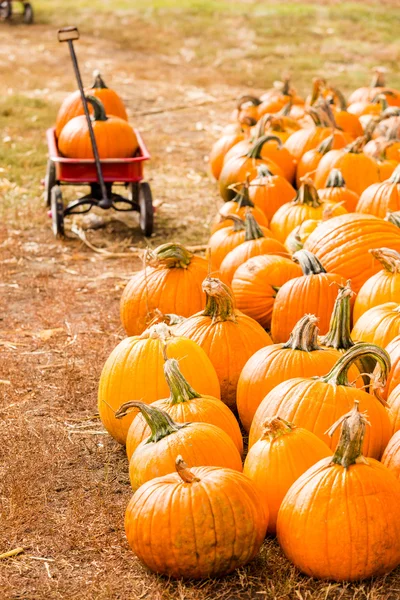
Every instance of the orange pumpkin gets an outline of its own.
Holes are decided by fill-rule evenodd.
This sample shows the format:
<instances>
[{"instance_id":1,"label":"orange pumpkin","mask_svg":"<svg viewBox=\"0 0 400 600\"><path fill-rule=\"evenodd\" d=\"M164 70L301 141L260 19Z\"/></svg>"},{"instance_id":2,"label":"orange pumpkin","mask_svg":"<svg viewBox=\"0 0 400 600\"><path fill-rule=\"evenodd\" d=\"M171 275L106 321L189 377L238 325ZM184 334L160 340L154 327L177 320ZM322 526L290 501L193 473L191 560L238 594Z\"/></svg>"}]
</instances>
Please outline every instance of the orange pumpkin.
<instances>
[{"instance_id":1,"label":"orange pumpkin","mask_svg":"<svg viewBox=\"0 0 400 600\"><path fill-rule=\"evenodd\" d=\"M392 428L392 434L394 434L400 430L400 384L393 388L393 389L389 395L387 401L389 412L389 417L391 422ZM384 458L383 456L382 462Z\"/></svg>"},{"instance_id":2,"label":"orange pumpkin","mask_svg":"<svg viewBox=\"0 0 400 600\"><path fill-rule=\"evenodd\" d=\"M383 348L389 344L396 336L400 334L400 302L388 302L373 307L362 314L355 324L352 333L353 340L377 344Z\"/></svg>"},{"instance_id":3,"label":"orange pumpkin","mask_svg":"<svg viewBox=\"0 0 400 600\"><path fill-rule=\"evenodd\" d=\"M336 123L339 128L351 135L353 139L363 135L363 129L359 119L356 115L350 113L347 109L347 103L342 93L336 88L330 88L334 95L334 97L337 102L334 109L334 118Z\"/></svg>"},{"instance_id":4,"label":"orange pumpkin","mask_svg":"<svg viewBox=\"0 0 400 600\"><path fill-rule=\"evenodd\" d=\"M300 187L303 177L308 176L313 182L316 170L323 156L332 149L334 138L333 134L332 134L321 142L317 147L307 151L298 161L296 175L296 183L297 187ZM342 148L345 144L344 142Z\"/></svg>"},{"instance_id":5,"label":"orange pumpkin","mask_svg":"<svg viewBox=\"0 0 400 600\"><path fill-rule=\"evenodd\" d=\"M207 261L201 257L195 256L179 243L166 243L149 252L146 264L143 270L136 272L129 281L121 297L120 308L121 321L128 335L138 335L144 331L153 317L155 311L178 314L185 317L195 313L205 306L205 296L202 290L202 282L206 276L208 271Z\"/></svg>"},{"instance_id":6,"label":"orange pumpkin","mask_svg":"<svg viewBox=\"0 0 400 600\"><path fill-rule=\"evenodd\" d=\"M337 202L341 203L348 212L354 212L356 208L359 199L359 195L355 192L347 187L342 173L340 169L334 167L331 171L325 183L325 187L318 189L318 195L321 201Z\"/></svg>"},{"instance_id":7,"label":"orange pumpkin","mask_svg":"<svg viewBox=\"0 0 400 600\"><path fill-rule=\"evenodd\" d=\"M390 357L391 364L391 368L387 380L386 385L383 391L382 396L386 399L392 392L400 383L400 335L394 338L385 348Z\"/></svg>"},{"instance_id":8,"label":"orange pumpkin","mask_svg":"<svg viewBox=\"0 0 400 600\"><path fill-rule=\"evenodd\" d=\"M366 188L362 193L356 208L356 212L374 215L378 217L384 218L388 211L396 211L400 210L400 164L388 180L381 183L375 183Z\"/></svg>"},{"instance_id":9,"label":"orange pumpkin","mask_svg":"<svg viewBox=\"0 0 400 600\"><path fill-rule=\"evenodd\" d=\"M356 344L340 357L335 365L328 374L322 377L296 378L281 383L270 391L261 403L255 414L250 431L249 446L253 445L262 433L262 426L267 418L277 415L315 433L333 449L338 441L337 435L330 438L326 433L336 420L358 400L362 410L367 410L371 426L366 435L364 449L366 455L379 459L389 439L391 427L387 411L376 397L359 388L355 388L349 383L348 368L364 356L369 355L379 362L382 370L381 381L385 382L389 369L389 357L383 349L371 344Z\"/></svg>"},{"instance_id":10,"label":"orange pumpkin","mask_svg":"<svg viewBox=\"0 0 400 600\"><path fill-rule=\"evenodd\" d=\"M235 131L223 135L213 144L209 158L209 163L212 175L217 180L218 180L222 169L225 156L228 151L236 144L244 139L244 133L242 127L238 124Z\"/></svg>"},{"instance_id":11,"label":"orange pumpkin","mask_svg":"<svg viewBox=\"0 0 400 600\"><path fill-rule=\"evenodd\" d=\"M309 576L342 582L363 579L388 573L400 564L400 523L398 519L398 508L400 500L400 484L389 469L374 459L365 459L362 451L366 427L368 423L366 415L360 413L356 403L354 408L338 420L330 430L331 435L341 426L340 438L333 457L323 459L303 474L293 485L285 497L278 514L277 529L278 540L286 556L296 567Z\"/></svg>"},{"instance_id":12,"label":"orange pumpkin","mask_svg":"<svg viewBox=\"0 0 400 600\"><path fill-rule=\"evenodd\" d=\"M203 348L213 364L218 375L221 386L221 399L230 407L236 407L236 389L239 376L242 369L247 360L259 349L272 343L270 337L258 323L235 308L231 289L216 278L208 277L202 285L207 297L206 309L176 327L176 334L190 338Z\"/></svg>"},{"instance_id":13,"label":"orange pumpkin","mask_svg":"<svg viewBox=\"0 0 400 600\"><path fill-rule=\"evenodd\" d=\"M263 503L267 508L269 513L268 533L276 534L276 523L279 509L286 494L295 481L308 469L322 459L331 456L332 452L327 445L312 433L305 429L299 428L288 422L278 417L273 417L264 424L263 432L259 440L250 448L245 461L243 471L257 486L262 493Z\"/></svg>"},{"instance_id":14,"label":"orange pumpkin","mask_svg":"<svg viewBox=\"0 0 400 600\"><path fill-rule=\"evenodd\" d=\"M379 67L375 67L373 70L373 75L372 80L369 86L364 86L353 91L348 100L348 105L356 102L370 102L378 94L385 90L385 78L384 76L385 70Z\"/></svg>"},{"instance_id":15,"label":"orange pumpkin","mask_svg":"<svg viewBox=\"0 0 400 600\"><path fill-rule=\"evenodd\" d=\"M231 115L231 120L235 122L239 121L240 122L246 119L250 119L257 122L259 116L258 113L258 107L261 103L260 99L254 96L250 95L243 95L237 99L237 103L235 109Z\"/></svg>"},{"instance_id":16,"label":"orange pumpkin","mask_svg":"<svg viewBox=\"0 0 400 600\"><path fill-rule=\"evenodd\" d=\"M284 204L293 200L296 196L296 192L292 185L283 176L275 175L264 165L259 165L257 172L257 177L253 179L249 187L249 196L253 203L264 212L269 222L277 210Z\"/></svg>"},{"instance_id":17,"label":"orange pumpkin","mask_svg":"<svg viewBox=\"0 0 400 600\"><path fill-rule=\"evenodd\" d=\"M400 481L400 433L397 429L396 431L390 440L386 448L381 460L382 464L389 469L394 476Z\"/></svg>"},{"instance_id":18,"label":"orange pumpkin","mask_svg":"<svg viewBox=\"0 0 400 600\"><path fill-rule=\"evenodd\" d=\"M263 211L259 208L255 206L249 195L249 185L247 181L242 184L239 184L240 186L236 195L233 200L224 203L220 209L213 222L211 229L211 235L222 228L231 226L232 222L228 219L225 218L230 215L234 215L244 220L246 214L250 208L254 218L258 224L268 228L268 220Z\"/></svg>"}]
</instances>

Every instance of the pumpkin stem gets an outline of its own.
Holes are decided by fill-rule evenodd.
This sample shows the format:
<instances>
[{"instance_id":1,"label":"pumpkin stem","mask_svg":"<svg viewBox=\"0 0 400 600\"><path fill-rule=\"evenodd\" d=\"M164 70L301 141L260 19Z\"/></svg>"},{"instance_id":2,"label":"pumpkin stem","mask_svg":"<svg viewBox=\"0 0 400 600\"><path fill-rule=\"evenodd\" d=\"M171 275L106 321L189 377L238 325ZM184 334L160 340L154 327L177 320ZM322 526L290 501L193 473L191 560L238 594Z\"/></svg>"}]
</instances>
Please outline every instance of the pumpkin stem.
<instances>
[{"instance_id":1,"label":"pumpkin stem","mask_svg":"<svg viewBox=\"0 0 400 600\"><path fill-rule=\"evenodd\" d=\"M272 172L270 170L267 165L263 164L259 164L257 168L257 178L261 178L272 177L274 176Z\"/></svg>"},{"instance_id":2,"label":"pumpkin stem","mask_svg":"<svg viewBox=\"0 0 400 600\"><path fill-rule=\"evenodd\" d=\"M314 275L322 273L326 273L326 271L319 260L314 254L307 250L303 249L298 251L294 254L292 258L294 262L298 263L302 269L304 275Z\"/></svg>"},{"instance_id":3,"label":"pumpkin stem","mask_svg":"<svg viewBox=\"0 0 400 600\"><path fill-rule=\"evenodd\" d=\"M330 91L333 93L333 97L337 99L339 106L340 110L344 112L347 112L347 102L343 94L339 89L334 87L330 87Z\"/></svg>"},{"instance_id":4,"label":"pumpkin stem","mask_svg":"<svg viewBox=\"0 0 400 600\"><path fill-rule=\"evenodd\" d=\"M185 317L170 313L165 314L157 308L152 311L152 319L148 324L147 329L157 324L164 323L168 326L172 326L177 325L181 323L185 320Z\"/></svg>"},{"instance_id":5,"label":"pumpkin stem","mask_svg":"<svg viewBox=\"0 0 400 600\"><path fill-rule=\"evenodd\" d=\"M228 220L232 221L233 223L233 229L235 232L242 231L245 229L245 225L243 220L238 216L233 214L228 214L222 218L222 222Z\"/></svg>"},{"instance_id":6,"label":"pumpkin stem","mask_svg":"<svg viewBox=\"0 0 400 600\"><path fill-rule=\"evenodd\" d=\"M186 402L195 398L200 398L201 396L190 385L183 375L179 368L179 362L175 359L166 359L164 365L164 374L171 393L170 396L170 404L173 405Z\"/></svg>"},{"instance_id":7,"label":"pumpkin stem","mask_svg":"<svg viewBox=\"0 0 400 600\"><path fill-rule=\"evenodd\" d=\"M295 430L295 425L283 419L278 416L276 416L266 420L263 425L263 431L259 439L271 441L281 436L290 433L294 428Z\"/></svg>"},{"instance_id":8,"label":"pumpkin stem","mask_svg":"<svg viewBox=\"0 0 400 600\"><path fill-rule=\"evenodd\" d=\"M310 101L310 105L313 106L317 101L321 93L322 85L323 87L326 83L325 79L320 78L314 78L313 80L312 91Z\"/></svg>"},{"instance_id":9,"label":"pumpkin stem","mask_svg":"<svg viewBox=\"0 0 400 600\"><path fill-rule=\"evenodd\" d=\"M243 105L248 103L253 105L254 106L258 106L261 104L261 100L258 98L254 96L250 95L243 95L237 99L237 103L236 106L239 111L241 109Z\"/></svg>"},{"instance_id":10,"label":"pumpkin stem","mask_svg":"<svg viewBox=\"0 0 400 600\"><path fill-rule=\"evenodd\" d=\"M306 314L297 322L292 331L289 339L283 346L283 348L308 352L321 349L318 343L318 326L317 328L318 318L314 315L310 314Z\"/></svg>"},{"instance_id":11,"label":"pumpkin stem","mask_svg":"<svg viewBox=\"0 0 400 600\"><path fill-rule=\"evenodd\" d=\"M389 179L390 182L396 184L400 184L400 163L393 172L390 178Z\"/></svg>"},{"instance_id":12,"label":"pumpkin stem","mask_svg":"<svg viewBox=\"0 0 400 600\"><path fill-rule=\"evenodd\" d=\"M249 193L249 178L247 177L245 182L243 182L241 188L233 199L232 201L238 204L239 208L248 207L254 208L254 204L250 198Z\"/></svg>"},{"instance_id":13,"label":"pumpkin stem","mask_svg":"<svg viewBox=\"0 0 400 600\"><path fill-rule=\"evenodd\" d=\"M281 110L274 114L279 118L276 120L280 120L279 117L281 117L289 116L289 115L292 108L292 100L290 99L282 108Z\"/></svg>"},{"instance_id":14,"label":"pumpkin stem","mask_svg":"<svg viewBox=\"0 0 400 600\"><path fill-rule=\"evenodd\" d=\"M141 339L147 339L151 338L154 339L158 339L165 343L170 338L174 336L171 330L165 322L161 322L153 325L149 325L149 326L140 336Z\"/></svg>"},{"instance_id":15,"label":"pumpkin stem","mask_svg":"<svg viewBox=\"0 0 400 600\"><path fill-rule=\"evenodd\" d=\"M250 148L246 155L249 158L258 159L262 158L261 155L262 148L265 143L270 140L276 138L276 136L266 135L264 135L259 138L256 139L253 144ZM280 142L282 141L278 138Z\"/></svg>"},{"instance_id":16,"label":"pumpkin stem","mask_svg":"<svg viewBox=\"0 0 400 600\"><path fill-rule=\"evenodd\" d=\"M385 87L385 77L384 75L386 71L381 67L375 67L373 70L374 75L371 81L370 87L374 88L377 87Z\"/></svg>"},{"instance_id":17,"label":"pumpkin stem","mask_svg":"<svg viewBox=\"0 0 400 600\"><path fill-rule=\"evenodd\" d=\"M322 141L317 148L317 152L323 155L324 155L331 150L333 145L334 139L334 134L332 134Z\"/></svg>"},{"instance_id":18,"label":"pumpkin stem","mask_svg":"<svg viewBox=\"0 0 400 600\"><path fill-rule=\"evenodd\" d=\"M231 321L236 322L234 297L230 287L217 278L208 277L203 281L202 288L206 295L206 305L202 315L211 317L213 323L230 320Z\"/></svg>"},{"instance_id":19,"label":"pumpkin stem","mask_svg":"<svg viewBox=\"0 0 400 600\"><path fill-rule=\"evenodd\" d=\"M385 220L393 224L399 228L400 228L400 211L393 212L389 211L388 211L385 217Z\"/></svg>"},{"instance_id":20,"label":"pumpkin stem","mask_svg":"<svg viewBox=\"0 0 400 600\"><path fill-rule=\"evenodd\" d=\"M294 204L304 204L309 205L315 208L320 207L322 203L319 197L316 189L313 182L310 178L304 177L301 180L302 182L300 187L297 192L296 196L293 201Z\"/></svg>"},{"instance_id":21,"label":"pumpkin stem","mask_svg":"<svg viewBox=\"0 0 400 600\"><path fill-rule=\"evenodd\" d=\"M186 249L181 243L170 242L158 246L154 251L150 251L149 254L150 258L148 262L152 267L162 266L166 268L186 268L190 265L193 255L193 254Z\"/></svg>"},{"instance_id":22,"label":"pumpkin stem","mask_svg":"<svg viewBox=\"0 0 400 600\"><path fill-rule=\"evenodd\" d=\"M351 287L349 279L344 286L340 286L331 317L329 331L320 341L323 346L337 349L338 350L347 350L355 345L351 337L350 329L351 317L351 298L354 294Z\"/></svg>"},{"instance_id":23,"label":"pumpkin stem","mask_svg":"<svg viewBox=\"0 0 400 600\"><path fill-rule=\"evenodd\" d=\"M94 82L92 86L92 89L108 89L108 87L105 83L101 75L99 70L94 70L96 71L93 71Z\"/></svg>"},{"instance_id":24,"label":"pumpkin stem","mask_svg":"<svg viewBox=\"0 0 400 600\"><path fill-rule=\"evenodd\" d=\"M363 152L363 149L367 141L367 140L366 136L359 136L359 137L349 144L344 148L345 152L353 153L355 154L359 154Z\"/></svg>"},{"instance_id":25,"label":"pumpkin stem","mask_svg":"<svg viewBox=\"0 0 400 600\"><path fill-rule=\"evenodd\" d=\"M355 400L353 409L341 417L327 432L329 436L332 436L338 427L341 426L341 435L336 449L332 459L332 463L341 465L345 468L357 463L364 463L368 464L362 453L362 449L365 435L366 425L370 425L367 419L366 413L360 413L359 408L359 401Z\"/></svg>"},{"instance_id":26,"label":"pumpkin stem","mask_svg":"<svg viewBox=\"0 0 400 600\"><path fill-rule=\"evenodd\" d=\"M146 443L156 443L165 437L178 431L182 428L187 426L190 423L175 423L172 419L166 412L153 406L148 405L142 402L132 401L124 404L119 408L115 414L115 418L121 418L126 415L129 408L135 408L139 410L146 421L151 431L151 436L146 441Z\"/></svg>"},{"instance_id":27,"label":"pumpkin stem","mask_svg":"<svg viewBox=\"0 0 400 600\"><path fill-rule=\"evenodd\" d=\"M254 217L250 209L247 209L245 217L245 241L255 240L257 239L264 238L265 236L261 228Z\"/></svg>"},{"instance_id":28,"label":"pumpkin stem","mask_svg":"<svg viewBox=\"0 0 400 600\"><path fill-rule=\"evenodd\" d=\"M372 357L377 361L380 367L380 384L382 388L385 384L390 370L390 358L387 352L378 346L373 344L360 342L351 347L336 363L328 374L322 377L315 378L334 385L350 386L348 378L348 371L352 364L366 357ZM375 394L379 401L379 396Z\"/></svg>"},{"instance_id":29,"label":"pumpkin stem","mask_svg":"<svg viewBox=\"0 0 400 600\"><path fill-rule=\"evenodd\" d=\"M391 273L396 274L400 273L400 254L394 250L387 248L380 248L378 249L370 249L369 251L373 256L376 259L382 264L385 270Z\"/></svg>"},{"instance_id":30,"label":"pumpkin stem","mask_svg":"<svg viewBox=\"0 0 400 600\"><path fill-rule=\"evenodd\" d=\"M346 185L343 175L340 169L336 168L335 168L330 171L330 172L328 177L325 183L325 187L328 188L338 188L345 187Z\"/></svg>"},{"instance_id":31,"label":"pumpkin stem","mask_svg":"<svg viewBox=\"0 0 400 600\"><path fill-rule=\"evenodd\" d=\"M175 462L175 467L178 474L184 483L189 483L198 482L201 480L195 476L190 470L188 466L184 460L181 455L178 455Z\"/></svg>"},{"instance_id":32,"label":"pumpkin stem","mask_svg":"<svg viewBox=\"0 0 400 600\"><path fill-rule=\"evenodd\" d=\"M91 95L87 95L86 98L87 102L92 106L94 113L92 117L91 117L93 121L106 121L108 120L103 103L97 98Z\"/></svg>"}]
</instances>

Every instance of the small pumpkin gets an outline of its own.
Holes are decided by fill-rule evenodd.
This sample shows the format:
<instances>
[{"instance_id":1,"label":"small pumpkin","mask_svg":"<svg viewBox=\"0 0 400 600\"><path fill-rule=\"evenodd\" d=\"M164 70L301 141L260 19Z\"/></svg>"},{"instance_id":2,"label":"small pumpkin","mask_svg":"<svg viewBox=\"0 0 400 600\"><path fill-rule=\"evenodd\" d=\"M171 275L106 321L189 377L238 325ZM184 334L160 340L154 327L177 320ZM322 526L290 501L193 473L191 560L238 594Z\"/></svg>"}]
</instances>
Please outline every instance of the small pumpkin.
<instances>
[{"instance_id":1,"label":"small pumpkin","mask_svg":"<svg viewBox=\"0 0 400 600\"><path fill-rule=\"evenodd\" d=\"M249 187L249 196L253 203L264 212L269 222L277 210L284 204L293 200L296 196L296 191L286 178L278 175L274 175L265 165L260 165L257 170L257 177L253 179Z\"/></svg>"},{"instance_id":2,"label":"small pumpkin","mask_svg":"<svg viewBox=\"0 0 400 600\"><path fill-rule=\"evenodd\" d=\"M310 313L315 315L319 320L319 327L321 334L326 334L329 329L330 320L337 296L338 286L342 284L343 280L342 276L332 273L327 273L321 263L312 253L303 249L293 254L293 260L300 264L303 275L288 281L281 286L277 293L273 307L271 326L271 334L275 343L282 342L288 339L290 333L298 320L305 314Z\"/></svg>"},{"instance_id":3,"label":"small pumpkin","mask_svg":"<svg viewBox=\"0 0 400 600\"><path fill-rule=\"evenodd\" d=\"M131 457L129 464L129 474L132 487L135 492L140 486L154 478L169 474L174 470L174 456L184 451L193 466L213 466L224 467L242 472L242 464L239 452L232 439L220 428L212 424L201 422L194 422L176 423L164 410L139 402L131 402L129 407L138 409L145 419L151 431L150 437L138 445ZM116 417L125 416L125 409L123 405L120 410L116 412Z\"/></svg>"},{"instance_id":4,"label":"small pumpkin","mask_svg":"<svg viewBox=\"0 0 400 600\"><path fill-rule=\"evenodd\" d=\"M265 422L260 439L250 448L245 461L243 471L257 486L262 493L263 503L267 506L269 514L268 533L276 534L276 523L279 509L286 494L295 481L308 469L324 458L332 456L332 452L328 446L315 435L305 429L297 427L279 417L273 417Z\"/></svg>"},{"instance_id":5,"label":"small pumpkin","mask_svg":"<svg viewBox=\"0 0 400 600\"><path fill-rule=\"evenodd\" d=\"M246 476L230 469L211 467L188 468L182 457L178 456L175 463L176 472L149 481L134 494L128 505L125 516L125 530L129 544L142 563L154 572L170 577L195 579L210 578L225 575L246 564L256 556L264 539L268 521L268 516L263 508L257 488Z\"/></svg>"},{"instance_id":6,"label":"small pumpkin","mask_svg":"<svg viewBox=\"0 0 400 600\"><path fill-rule=\"evenodd\" d=\"M394 338L400 334L400 302L388 302L373 307L363 313L356 322L352 331L352 336L354 340L376 344L383 348L389 344Z\"/></svg>"},{"instance_id":7,"label":"small pumpkin","mask_svg":"<svg viewBox=\"0 0 400 600\"><path fill-rule=\"evenodd\" d=\"M138 335L144 331L153 317L156 310L166 313L172 313L187 317L204 307L205 303L205 296L202 290L202 283L208 272L207 262L204 258L196 256L180 244L172 242L160 245L153 251L148 251L144 268L134 274L123 291L120 303L120 314L122 325L128 335Z\"/></svg>"},{"instance_id":8,"label":"small pumpkin","mask_svg":"<svg viewBox=\"0 0 400 600\"><path fill-rule=\"evenodd\" d=\"M221 385L221 398L230 408L234 408L236 404L236 389L240 373L245 363L257 350L272 343L271 338L258 323L235 308L233 295L231 289L216 278L207 277L202 285L206 294L207 300L205 309L185 321L176 327L175 334L190 338L204 349L215 368Z\"/></svg>"},{"instance_id":9,"label":"small pumpkin","mask_svg":"<svg viewBox=\"0 0 400 600\"><path fill-rule=\"evenodd\" d=\"M337 103L334 108L334 116L337 126L344 131L350 134L353 139L363 135L363 129L359 119L356 115L351 114L347 109L347 102L340 90L331 87L330 90L333 94L334 99Z\"/></svg>"},{"instance_id":10,"label":"small pumpkin","mask_svg":"<svg viewBox=\"0 0 400 600\"><path fill-rule=\"evenodd\" d=\"M317 147L307 151L298 161L296 173L296 183L297 187L301 187L302 179L307 176L312 180L314 180L316 170L323 156L332 149L334 139L334 135L332 134L324 139ZM342 147L344 147L345 143L344 141Z\"/></svg>"},{"instance_id":11,"label":"small pumpkin","mask_svg":"<svg viewBox=\"0 0 400 600\"><path fill-rule=\"evenodd\" d=\"M237 193L233 200L224 203L220 209L213 222L211 229L211 235L222 228L231 226L232 222L228 219L225 218L230 215L234 215L244 220L245 216L249 208L258 224L264 227L268 228L268 220L264 212L259 207L255 206L249 195L249 184L247 180L241 184L239 184Z\"/></svg>"},{"instance_id":12,"label":"small pumpkin","mask_svg":"<svg viewBox=\"0 0 400 600\"><path fill-rule=\"evenodd\" d=\"M384 218L389 210L393 212L400 210L400 164L388 180L380 183L375 183L366 188L362 193L360 197L356 208L356 212L374 215L378 217Z\"/></svg>"},{"instance_id":13,"label":"small pumpkin","mask_svg":"<svg viewBox=\"0 0 400 600\"><path fill-rule=\"evenodd\" d=\"M216 180L218 180L222 169L225 156L230 149L245 138L242 127L238 124L235 129L235 131L227 133L221 136L213 145L210 153L209 160L210 169L213 176Z\"/></svg>"},{"instance_id":14,"label":"small pumpkin","mask_svg":"<svg viewBox=\"0 0 400 600\"><path fill-rule=\"evenodd\" d=\"M127 121L112 115L107 116L103 105L99 99L93 96L87 96L87 101L93 108L92 125L100 158L103 159L132 157L138 149L138 143L136 135L133 129ZM94 157L86 116L77 116L66 123L59 136L58 143L59 150L62 155L69 158L90 159Z\"/></svg>"},{"instance_id":15,"label":"small pumpkin","mask_svg":"<svg viewBox=\"0 0 400 600\"><path fill-rule=\"evenodd\" d=\"M375 67L373 70L373 74L371 82L369 86L363 86L359 88L352 92L348 99L348 105L356 102L369 102L378 94L382 92L385 88L385 70L380 67Z\"/></svg>"},{"instance_id":16,"label":"small pumpkin","mask_svg":"<svg viewBox=\"0 0 400 600\"><path fill-rule=\"evenodd\" d=\"M360 413L356 403L351 411L340 418L329 431L332 436L341 425L340 438L333 457L323 459L303 474L292 486L283 500L278 516L277 527L278 540L286 556L298 569L312 577L337 581L352 581L386 574L400 564L400 523L398 519L398 508L400 500L400 484L389 469L374 459L364 457L363 452L365 431L368 424L366 415Z\"/></svg>"},{"instance_id":17,"label":"small pumpkin","mask_svg":"<svg viewBox=\"0 0 400 600\"><path fill-rule=\"evenodd\" d=\"M314 433L324 441L333 449L337 442L337 436L329 437L326 432L340 416L353 405L355 400L359 401L362 410L367 410L371 427L366 435L364 449L365 455L379 459L389 439L391 428L388 413L378 398L359 388L353 387L349 381L348 368L367 354L377 360L381 368L380 380L384 386L390 366L388 354L382 349L373 344L357 344L340 357L337 362L326 376L305 378L301 377L291 379L280 384L270 391L259 406L253 420L250 432L249 446L253 445L262 433L262 425L268 417L278 415L287 420Z\"/></svg>"},{"instance_id":18,"label":"small pumpkin","mask_svg":"<svg viewBox=\"0 0 400 600\"><path fill-rule=\"evenodd\" d=\"M336 202L341 203L348 212L355 212L359 197L357 193L347 187L347 186L340 169L335 168L330 171L328 178L325 183L325 187L318 189L318 197L323 201Z\"/></svg>"}]
</instances>

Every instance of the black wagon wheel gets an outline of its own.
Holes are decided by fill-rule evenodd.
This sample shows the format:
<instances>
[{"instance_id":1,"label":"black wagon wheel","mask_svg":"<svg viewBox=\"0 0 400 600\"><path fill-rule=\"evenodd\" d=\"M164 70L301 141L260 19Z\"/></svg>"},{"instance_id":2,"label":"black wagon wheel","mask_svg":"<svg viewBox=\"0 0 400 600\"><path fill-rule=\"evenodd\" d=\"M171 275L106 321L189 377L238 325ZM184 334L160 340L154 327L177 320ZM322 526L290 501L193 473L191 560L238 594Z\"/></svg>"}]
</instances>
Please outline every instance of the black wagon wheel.
<instances>
[{"instance_id":1,"label":"black wagon wheel","mask_svg":"<svg viewBox=\"0 0 400 600\"><path fill-rule=\"evenodd\" d=\"M138 199L140 212L139 213L139 222L141 230L146 237L150 237L153 231L154 217L154 210L152 200L152 195L150 185L146 182L140 183Z\"/></svg>"},{"instance_id":2,"label":"black wagon wheel","mask_svg":"<svg viewBox=\"0 0 400 600\"><path fill-rule=\"evenodd\" d=\"M23 20L24 24L32 24L34 20L34 14L32 5L28 2L27 1L24 5Z\"/></svg>"},{"instance_id":3,"label":"black wagon wheel","mask_svg":"<svg viewBox=\"0 0 400 600\"><path fill-rule=\"evenodd\" d=\"M138 205L139 203L139 191L140 183L136 182L130 182L128 186L129 196L129 200L131 200L134 204Z\"/></svg>"},{"instance_id":4,"label":"black wagon wheel","mask_svg":"<svg viewBox=\"0 0 400 600\"><path fill-rule=\"evenodd\" d=\"M63 237L65 232L64 231L64 208L61 191L60 187L56 185L52 188L51 193L51 204L52 226L53 232L56 237Z\"/></svg>"},{"instance_id":5,"label":"black wagon wheel","mask_svg":"<svg viewBox=\"0 0 400 600\"><path fill-rule=\"evenodd\" d=\"M56 184L56 171L54 161L48 160L46 173L45 180L45 187L44 196L45 202L48 207L51 205L51 193L52 189Z\"/></svg>"}]
</instances>

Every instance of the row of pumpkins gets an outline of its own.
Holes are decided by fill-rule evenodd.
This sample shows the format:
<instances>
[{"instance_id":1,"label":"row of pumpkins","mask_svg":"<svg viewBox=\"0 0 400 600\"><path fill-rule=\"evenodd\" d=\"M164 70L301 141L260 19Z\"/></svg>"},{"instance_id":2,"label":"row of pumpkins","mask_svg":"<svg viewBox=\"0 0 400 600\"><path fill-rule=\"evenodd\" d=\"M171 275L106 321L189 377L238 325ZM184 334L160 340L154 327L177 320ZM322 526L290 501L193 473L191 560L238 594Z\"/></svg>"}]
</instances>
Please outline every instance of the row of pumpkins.
<instances>
[{"instance_id":1,"label":"row of pumpkins","mask_svg":"<svg viewBox=\"0 0 400 600\"><path fill-rule=\"evenodd\" d=\"M91 116L92 125L100 158L104 159L133 157L138 149L138 141L135 131L128 122L128 117L124 103L118 94L113 90L107 87L99 72L95 72L93 85L85 90L85 94ZM93 153L89 131L79 90L68 95L63 101L57 114L55 130L60 153L67 158L84 159L93 159Z\"/></svg>"},{"instance_id":2,"label":"row of pumpkins","mask_svg":"<svg viewBox=\"0 0 400 600\"><path fill-rule=\"evenodd\" d=\"M400 564L400 339L400 225L395 206L400 188L396 182L368 182L357 160L349 169L349 161L333 164L326 174L330 181L341 183L318 188L317 174L309 171L300 176L297 193L295 179L302 157L291 154L294 170L290 176L277 161L260 154L262 147L281 153L289 150L267 132L255 141L245 141L250 150L222 161L219 180L222 197L226 201L213 223L206 258L196 256L179 243L166 243L146 253L143 269L132 276L121 297L121 321L128 336L110 353L100 378L98 405L103 425L116 440L126 446L133 496L126 510L125 527L129 543L140 560L153 571L175 577L200 578L224 575L251 560L259 551L266 533L276 536L287 558L303 572L316 578L350 581L385 574ZM391 194L380 193L383 214L357 209L370 184L391 189ZM299 133L325 129L310 125L296 95L283 89L298 114ZM314 111L330 117L335 107L320 81ZM362 149L364 139L349 149L327 151L371 161L379 174L379 164ZM243 109L255 106L261 115L261 103L247 100L234 115L241 120ZM243 430L249 434L247 454L243 465ZM376 105L373 88L367 90L371 97L356 101ZM326 137L343 135L335 123ZM323 200L322 190L340 190ZM356 182L366 190L352 189L348 182ZM395 98L395 89L387 97Z\"/></svg>"}]
</instances>

